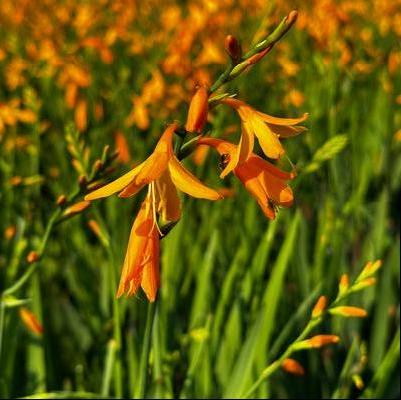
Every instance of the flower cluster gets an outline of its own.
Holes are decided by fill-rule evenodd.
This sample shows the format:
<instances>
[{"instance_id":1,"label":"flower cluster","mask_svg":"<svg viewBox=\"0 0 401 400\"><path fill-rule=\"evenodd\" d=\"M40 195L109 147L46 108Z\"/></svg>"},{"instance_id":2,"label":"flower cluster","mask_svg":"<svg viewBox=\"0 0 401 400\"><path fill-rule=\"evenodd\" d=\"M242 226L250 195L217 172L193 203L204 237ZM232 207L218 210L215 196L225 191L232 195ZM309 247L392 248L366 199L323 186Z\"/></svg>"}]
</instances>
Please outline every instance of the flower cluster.
<instances>
[{"instance_id":1,"label":"flower cluster","mask_svg":"<svg viewBox=\"0 0 401 400\"><path fill-rule=\"evenodd\" d=\"M218 200L224 198L219 191L208 187L183 166L180 160L200 146L209 146L215 148L221 156L222 178L233 172L257 201L266 217L274 220L278 207L290 207L293 202L293 193L287 182L295 177L295 172L286 172L253 152L255 135L265 155L272 160L278 160L285 152L279 139L295 136L306 130L300 123L307 119L307 114L299 118L290 119L273 117L256 110L244 102L224 94L211 97L214 90L220 86L215 84L209 89L201 85L196 91L190 103L185 127L176 122L169 124L160 138L152 154L144 161L119 178L93 191L85 196L85 201L91 201L117 193L124 198L133 196L146 187L148 192L132 227L122 271L117 297L123 294L134 295L141 286L150 302L155 300L159 286L159 240L164 235L162 226L177 222L181 215L181 204L177 193L177 189L193 197L211 200ZM243 57L239 44L232 36L228 41L237 45L227 47L230 58L229 68L217 81L221 85L264 57L279 39L295 22L298 13L292 12L280 24L270 43L264 46L260 44ZM209 106L211 102L228 106L237 111L241 119L242 129L240 140L238 144L204 135L203 131L210 110ZM173 138L177 136L176 152L174 152ZM194 134L199 135L183 143L185 139Z\"/></svg>"}]
</instances>

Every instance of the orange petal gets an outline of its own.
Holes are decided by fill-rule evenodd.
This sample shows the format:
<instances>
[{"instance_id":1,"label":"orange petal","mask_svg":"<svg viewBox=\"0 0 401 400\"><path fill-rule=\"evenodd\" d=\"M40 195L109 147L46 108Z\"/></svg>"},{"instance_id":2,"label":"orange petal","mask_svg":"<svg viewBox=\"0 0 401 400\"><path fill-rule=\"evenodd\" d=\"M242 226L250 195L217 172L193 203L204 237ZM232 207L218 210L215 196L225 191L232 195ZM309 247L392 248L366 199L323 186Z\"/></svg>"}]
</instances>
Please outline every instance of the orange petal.
<instances>
[{"instance_id":1,"label":"orange petal","mask_svg":"<svg viewBox=\"0 0 401 400\"><path fill-rule=\"evenodd\" d=\"M145 249L154 225L150 204L147 197L141 206L141 207L132 227L129 239L121 276L119 285L116 296L119 297L129 289L129 294L134 294L140 285L143 266L144 251Z\"/></svg>"},{"instance_id":2,"label":"orange petal","mask_svg":"<svg viewBox=\"0 0 401 400\"><path fill-rule=\"evenodd\" d=\"M249 159L249 162L261 169L266 171L272 175L282 180L289 180L293 179L296 175L296 173L294 172L286 172L281 170L271 163L265 160L260 157L253 154Z\"/></svg>"},{"instance_id":3,"label":"orange petal","mask_svg":"<svg viewBox=\"0 0 401 400\"><path fill-rule=\"evenodd\" d=\"M260 145L265 155L270 158L276 159L283 155L285 151L284 150L278 138L268 127L261 118L254 115L250 119L254 133L257 137Z\"/></svg>"},{"instance_id":4,"label":"orange petal","mask_svg":"<svg viewBox=\"0 0 401 400\"><path fill-rule=\"evenodd\" d=\"M267 114L261 112L257 112L258 115L266 122L270 124L280 125L283 126L287 126L296 125L304 121L308 118L309 114L305 113L302 117L294 118L284 118L274 117Z\"/></svg>"},{"instance_id":5,"label":"orange petal","mask_svg":"<svg viewBox=\"0 0 401 400\"><path fill-rule=\"evenodd\" d=\"M200 145L205 145L213 147L217 150L220 155L226 154L230 154L230 155L235 152L235 145L229 142L219 139L207 137L203 138L199 138L198 143Z\"/></svg>"},{"instance_id":6,"label":"orange petal","mask_svg":"<svg viewBox=\"0 0 401 400\"><path fill-rule=\"evenodd\" d=\"M283 126L271 124L267 123L269 124L267 124L271 131L281 138L286 138L296 136L306 131L308 129L302 126Z\"/></svg>"},{"instance_id":7,"label":"orange petal","mask_svg":"<svg viewBox=\"0 0 401 400\"><path fill-rule=\"evenodd\" d=\"M217 200L223 197L216 191L206 186L197 178L188 171L182 165L174 155L169 162L169 169L172 181L176 187L185 193L193 197L206 199L213 200Z\"/></svg>"},{"instance_id":8,"label":"orange petal","mask_svg":"<svg viewBox=\"0 0 401 400\"><path fill-rule=\"evenodd\" d=\"M159 264L159 238L157 230L153 229L151 238L148 242L147 247L145 253L148 259L143 268L141 285L150 303L155 301L158 289L160 287Z\"/></svg>"},{"instance_id":9,"label":"orange petal","mask_svg":"<svg viewBox=\"0 0 401 400\"><path fill-rule=\"evenodd\" d=\"M238 145L235 150L230 153L230 160L220 175L221 178L223 178L237 167L237 165L247 160L252 152L254 144L254 135L251 127L248 121L244 121L242 125L242 131L240 141Z\"/></svg>"},{"instance_id":10,"label":"orange petal","mask_svg":"<svg viewBox=\"0 0 401 400\"><path fill-rule=\"evenodd\" d=\"M104 186L86 195L84 199L87 201L93 200L109 196L115 193L120 191L130 184L141 169L143 165L143 163L130 171L119 178Z\"/></svg>"},{"instance_id":11,"label":"orange petal","mask_svg":"<svg viewBox=\"0 0 401 400\"><path fill-rule=\"evenodd\" d=\"M156 208L159 213L164 221L178 221L181 216L181 211L180 200L178 196L177 191L170 177L170 173L166 171L156 182Z\"/></svg>"},{"instance_id":12,"label":"orange petal","mask_svg":"<svg viewBox=\"0 0 401 400\"><path fill-rule=\"evenodd\" d=\"M250 167L248 162L236 167L235 174L241 181L250 194L256 199L263 212L267 218L271 219L275 219L275 213L274 209L270 203L265 187L262 181L262 171L258 171Z\"/></svg>"}]
</instances>

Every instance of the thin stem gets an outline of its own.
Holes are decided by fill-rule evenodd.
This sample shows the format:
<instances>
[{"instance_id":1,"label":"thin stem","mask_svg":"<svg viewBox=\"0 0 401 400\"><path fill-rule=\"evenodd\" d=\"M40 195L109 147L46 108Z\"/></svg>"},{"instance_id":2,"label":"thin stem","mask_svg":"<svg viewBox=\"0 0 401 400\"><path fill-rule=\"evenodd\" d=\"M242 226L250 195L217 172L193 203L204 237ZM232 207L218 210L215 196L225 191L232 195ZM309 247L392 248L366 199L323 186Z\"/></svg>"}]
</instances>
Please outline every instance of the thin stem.
<instances>
[{"instance_id":1,"label":"thin stem","mask_svg":"<svg viewBox=\"0 0 401 400\"><path fill-rule=\"evenodd\" d=\"M0 304L0 361L1 363L2 353L3 333L4 331L5 312L5 306L4 301L2 296Z\"/></svg>"},{"instance_id":2,"label":"thin stem","mask_svg":"<svg viewBox=\"0 0 401 400\"><path fill-rule=\"evenodd\" d=\"M324 311L321 316L311 319L299 335L287 348L280 357L265 368L262 372L259 377L252 385L249 390L245 393L244 398L249 398L255 391L259 387L261 383L267 379L274 373L278 370L284 360L290 356L295 351L294 346L297 343L302 341L309 335L311 331L323 321L323 317L328 313Z\"/></svg>"},{"instance_id":3,"label":"thin stem","mask_svg":"<svg viewBox=\"0 0 401 400\"><path fill-rule=\"evenodd\" d=\"M10 287L4 291L3 295L5 296L10 295L14 293L20 289L29 279L34 273L37 269L39 265L39 262L35 262L29 266L29 267L21 277ZM51 232L57 221L57 220L61 213L61 209L56 209L53 213L48 222L38 250L39 260L43 254L46 248Z\"/></svg>"},{"instance_id":4,"label":"thin stem","mask_svg":"<svg viewBox=\"0 0 401 400\"><path fill-rule=\"evenodd\" d=\"M140 360L139 373L138 385L136 389L136 398L141 399L145 398L146 390L146 386L148 371L148 367L150 348L150 342L151 340L153 323L155 315L156 306L157 298L155 302L149 302L147 308L147 316L145 329L144 340L142 347L142 351Z\"/></svg>"}]
</instances>

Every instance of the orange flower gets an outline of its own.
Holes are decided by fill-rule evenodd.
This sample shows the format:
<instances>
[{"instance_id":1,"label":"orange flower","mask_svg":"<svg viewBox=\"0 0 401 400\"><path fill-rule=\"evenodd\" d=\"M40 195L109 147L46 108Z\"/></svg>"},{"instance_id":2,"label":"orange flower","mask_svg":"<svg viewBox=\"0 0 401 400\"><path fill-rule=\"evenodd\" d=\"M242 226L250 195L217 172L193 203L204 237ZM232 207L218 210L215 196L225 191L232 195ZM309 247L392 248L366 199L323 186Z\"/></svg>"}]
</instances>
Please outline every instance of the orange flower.
<instances>
[{"instance_id":1,"label":"orange flower","mask_svg":"<svg viewBox=\"0 0 401 400\"><path fill-rule=\"evenodd\" d=\"M150 189L148 195L143 202L132 227L119 285L116 296L119 297L126 293L128 297L134 295L141 286L150 302L155 301L158 289L160 285L159 270L159 234L154 216L154 205L151 198L151 191Z\"/></svg>"},{"instance_id":2,"label":"orange flower","mask_svg":"<svg viewBox=\"0 0 401 400\"><path fill-rule=\"evenodd\" d=\"M172 139L174 132L178 125L176 124L170 124L161 137L152 154L142 163L121 177L110 183L96 190L85 196L85 200L92 200L104 197L120 192L119 196L124 198L129 197L137 193L146 185L154 183L154 192L157 204L157 210L170 221L178 220L180 214L179 209L179 200L175 187L186 193L194 197L215 200L223 198L218 192L206 186L187 170L183 166L176 157L173 152Z\"/></svg>"},{"instance_id":3,"label":"orange flower","mask_svg":"<svg viewBox=\"0 0 401 400\"><path fill-rule=\"evenodd\" d=\"M274 219L277 206L290 207L293 202L293 194L291 188L287 185L286 181L294 178L295 174L282 171L272 164L251 152L247 160L236 166L233 172L239 178L246 188L257 201L265 215L270 219ZM238 153L237 146L221 139L209 138L201 138L197 143L201 145L208 145L213 147L218 151L222 158L222 168L225 168L227 163L229 164L232 158Z\"/></svg>"},{"instance_id":4,"label":"orange flower","mask_svg":"<svg viewBox=\"0 0 401 400\"><path fill-rule=\"evenodd\" d=\"M291 137L299 134L305 131L305 127L296 125L306 120L309 114L305 114L301 117L293 119L279 118L273 117L256 110L244 102L237 99L227 98L221 101L221 102L235 109L238 113L242 122L242 129L241 138L238 147L230 161L221 173L221 177L225 177L230 172L239 164L244 161L251 155L254 144L254 136L256 136L262 149L266 156L273 159L277 159L284 154L284 150L279 140L280 137Z\"/></svg>"},{"instance_id":5,"label":"orange flower","mask_svg":"<svg viewBox=\"0 0 401 400\"><path fill-rule=\"evenodd\" d=\"M189 109L188 114L186 125L186 130L190 132L196 132L200 133L205 125L207 119L208 107L208 90L204 87L200 87L196 92L192 98Z\"/></svg>"},{"instance_id":6,"label":"orange flower","mask_svg":"<svg viewBox=\"0 0 401 400\"><path fill-rule=\"evenodd\" d=\"M305 343L306 347L309 348L319 348L330 344L334 344L338 343L341 339L337 336L328 334L330 335L318 335L299 343Z\"/></svg>"}]
</instances>

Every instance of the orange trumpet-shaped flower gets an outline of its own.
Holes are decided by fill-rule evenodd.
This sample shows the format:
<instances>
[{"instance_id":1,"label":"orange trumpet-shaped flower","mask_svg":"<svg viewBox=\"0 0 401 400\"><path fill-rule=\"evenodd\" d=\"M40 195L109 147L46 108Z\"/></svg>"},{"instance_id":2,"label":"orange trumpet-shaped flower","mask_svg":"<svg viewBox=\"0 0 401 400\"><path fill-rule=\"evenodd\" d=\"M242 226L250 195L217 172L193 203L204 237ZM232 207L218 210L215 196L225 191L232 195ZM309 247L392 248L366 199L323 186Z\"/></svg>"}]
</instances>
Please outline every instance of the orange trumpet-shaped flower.
<instances>
[{"instance_id":1,"label":"orange trumpet-shaped flower","mask_svg":"<svg viewBox=\"0 0 401 400\"><path fill-rule=\"evenodd\" d=\"M208 90L204 87L200 87L196 92L192 98L189 109L188 114L186 125L185 127L187 131L200 133L205 125L207 119L208 107Z\"/></svg>"},{"instance_id":2,"label":"orange trumpet-shaped flower","mask_svg":"<svg viewBox=\"0 0 401 400\"><path fill-rule=\"evenodd\" d=\"M280 170L272 164L251 152L247 160L236 166L233 171L235 175L239 178L246 188L257 201L265 215L271 219L275 219L276 206L290 207L293 202L293 194L291 188L287 185L286 181L294 178L296 173L288 173ZM209 138L200 138L198 144L202 145L208 145L213 147L218 151L222 158L222 168L225 168L226 164L230 162L237 152L237 146L221 139Z\"/></svg>"},{"instance_id":3,"label":"orange trumpet-shaped flower","mask_svg":"<svg viewBox=\"0 0 401 400\"><path fill-rule=\"evenodd\" d=\"M242 131L240 141L237 148L230 161L221 173L222 179L239 164L244 161L251 155L254 144L254 136L256 136L262 149L266 156L273 159L277 159L285 153L284 149L279 140L280 137L291 137L299 134L305 131L305 127L296 125L304 121L308 118L308 114L304 114L302 117L291 119L274 117L263 113L256 110L244 102L237 99L227 98L220 101L223 103L235 109L238 113L242 122Z\"/></svg>"},{"instance_id":4,"label":"orange trumpet-shaped flower","mask_svg":"<svg viewBox=\"0 0 401 400\"><path fill-rule=\"evenodd\" d=\"M187 170L183 166L179 161L174 154L172 143L172 139L175 129L179 126L176 124L171 124L167 128L159 140L152 154L142 163L124 175L112 182L92 192L85 196L85 200L92 200L108 196L118 192L120 197L129 197L137 193L146 185L155 182L156 192L163 197L159 199L159 207L165 210L166 204L170 204L176 200L177 196L175 187L188 194L194 197L215 200L223 198L218 192L206 186ZM164 207L161 200L164 200ZM177 209L175 213L177 216Z\"/></svg>"},{"instance_id":5,"label":"orange trumpet-shaped flower","mask_svg":"<svg viewBox=\"0 0 401 400\"><path fill-rule=\"evenodd\" d=\"M150 192L143 202L132 227L119 285L116 296L119 297L126 293L128 297L134 295L138 290L141 286L150 302L155 301L158 289L160 285L159 272L159 234L154 216L155 215L151 198Z\"/></svg>"}]
</instances>

